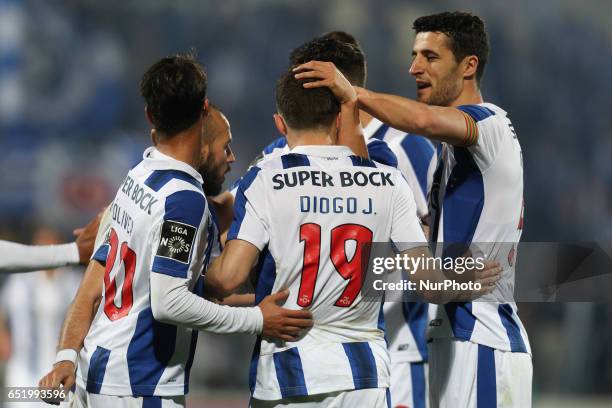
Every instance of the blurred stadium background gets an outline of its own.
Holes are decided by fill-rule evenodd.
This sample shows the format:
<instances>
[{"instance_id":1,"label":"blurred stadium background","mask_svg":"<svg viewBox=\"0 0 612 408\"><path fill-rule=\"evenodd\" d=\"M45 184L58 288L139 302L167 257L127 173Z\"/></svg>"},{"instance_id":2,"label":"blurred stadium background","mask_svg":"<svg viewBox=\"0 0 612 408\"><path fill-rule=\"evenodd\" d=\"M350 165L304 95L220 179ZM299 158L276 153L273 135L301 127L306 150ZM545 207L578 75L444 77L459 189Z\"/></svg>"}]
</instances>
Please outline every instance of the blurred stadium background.
<instances>
[{"instance_id":1,"label":"blurred stadium background","mask_svg":"<svg viewBox=\"0 0 612 408\"><path fill-rule=\"evenodd\" d=\"M193 0L127 0L110 3L91 0L0 0L0 237L28 243L34 227L42 224L63 230L67 241L72 228L83 224L111 199L124 173L139 160L150 139L138 90L141 73L159 57L195 47L209 74L209 99L225 111L232 125L237 162L228 177L229 184L243 173L250 161L276 134L272 121L275 79L287 66L288 53L294 47L325 31L342 29L354 34L361 42L368 60L368 87L413 97L415 88L408 71L413 38L412 21L419 16L446 10L467 10L479 14L487 23L492 49L483 84L484 98L508 110L522 144L525 169L525 241L612 241L612 116L609 112L612 92L612 2L605 0L465 1L348 0L295 2L276 0L227 0L220 2ZM531 304L519 305L534 352L534 398L536 407L612 407L612 303ZM212 407L245 406L252 338L201 335L191 381L193 406Z\"/></svg>"}]
</instances>

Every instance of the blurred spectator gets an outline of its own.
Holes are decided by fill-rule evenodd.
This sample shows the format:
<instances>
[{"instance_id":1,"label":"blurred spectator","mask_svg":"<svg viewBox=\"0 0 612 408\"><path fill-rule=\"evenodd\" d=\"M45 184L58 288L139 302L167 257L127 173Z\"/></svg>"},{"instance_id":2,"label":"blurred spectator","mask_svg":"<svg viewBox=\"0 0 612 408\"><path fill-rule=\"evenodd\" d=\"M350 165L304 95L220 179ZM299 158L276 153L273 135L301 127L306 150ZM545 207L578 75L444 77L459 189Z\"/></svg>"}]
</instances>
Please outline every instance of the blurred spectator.
<instances>
[{"instance_id":1,"label":"blurred spectator","mask_svg":"<svg viewBox=\"0 0 612 408\"><path fill-rule=\"evenodd\" d=\"M16 274L9 276L1 290L0 297L0 360L6 360L5 386L9 387L13 386L30 387L37 386L39 380L51 367L55 358L57 341L65 313L75 294L80 281L81 273L71 269L57 269L23 274ZM54 231L45 227L39 227L34 234L33 244L40 245L58 244L62 242L61 237ZM46 406L42 401L38 403L14 403L15 408L40 407ZM6 403L7 408L13 406Z\"/></svg>"}]
</instances>

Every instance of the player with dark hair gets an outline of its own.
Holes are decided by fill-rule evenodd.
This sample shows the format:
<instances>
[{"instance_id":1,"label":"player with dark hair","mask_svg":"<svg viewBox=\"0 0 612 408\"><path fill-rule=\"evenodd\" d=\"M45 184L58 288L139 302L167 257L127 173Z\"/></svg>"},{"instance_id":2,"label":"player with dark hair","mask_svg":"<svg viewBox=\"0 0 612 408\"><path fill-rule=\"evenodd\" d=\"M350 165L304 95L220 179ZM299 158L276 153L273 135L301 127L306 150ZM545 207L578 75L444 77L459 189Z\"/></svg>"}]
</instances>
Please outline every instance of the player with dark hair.
<instances>
[{"instance_id":1,"label":"player with dark hair","mask_svg":"<svg viewBox=\"0 0 612 408\"><path fill-rule=\"evenodd\" d=\"M414 302L387 302L384 309L386 331L391 359L391 399L394 406L425 406L428 396L426 375L427 371L427 359L426 328L429 314L435 313L435 306ZM410 134L391 128L361 109L358 116L363 127L369 156L372 160L399 168L413 191L419 217L426 219L428 214L427 199L436 163L435 149L430 141L423 137ZM290 55L291 65L296 66L314 59L333 62L353 86L365 86L367 73L365 56L356 39L351 35L342 31L332 31L306 43L292 51ZM263 158L289 152L286 137L280 137L268 146L262 153Z\"/></svg>"},{"instance_id":2,"label":"player with dark hair","mask_svg":"<svg viewBox=\"0 0 612 408\"><path fill-rule=\"evenodd\" d=\"M409 256L425 256L429 253L409 185L397 169L357 156L347 147L336 145L341 103L355 103L356 93L336 100L328 89L303 89L303 81L295 79L291 71L279 78L276 90L277 113L274 118L277 129L287 137L291 152L261 162L249 170L238 186L233 221L223 253L213 262L206 275L206 287L219 296L230 295L247 280L252 266L258 259L261 265L256 286L256 303L271 291L287 287L291 293L284 306L296 310L306 308L312 312L315 325L297 340L275 343L259 337L252 362L250 380L253 407L308 407L313 405L335 407L388 407L389 359L380 319L381 303L367 299L361 292L364 266L369 256L366 243L393 241L400 252ZM426 279L439 282L444 278L440 271L420 268L412 275L415 281ZM441 293L423 292L428 300L442 301ZM356 178L373 181L350 186L347 181ZM482 276L497 273L498 269L494 266ZM355 244L351 256L348 248L351 242Z\"/></svg>"},{"instance_id":3,"label":"player with dark hair","mask_svg":"<svg viewBox=\"0 0 612 408\"><path fill-rule=\"evenodd\" d=\"M319 39L329 38L337 40L344 43L349 44L355 47L360 50L362 49L361 45L357 39L351 34L345 31L338 30L332 31L325 33L318 37Z\"/></svg>"},{"instance_id":4,"label":"player with dark hair","mask_svg":"<svg viewBox=\"0 0 612 408\"><path fill-rule=\"evenodd\" d=\"M352 84L361 86L365 85L366 78L365 57L361 48L351 43L340 42L336 37L345 37L350 34L340 35L341 32L332 32L316 38L294 49L290 54L290 65L295 66L314 59L333 62ZM364 133L367 154L370 159L395 167L398 165L397 158L389 148L387 144ZM260 155L255 159L253 163L265 158L284 153L289 151L286 138L282 135L265 147ZM365 112L359 111L359 121L363 125ZM361 155L358 151L353 150L356 154Z\"/></svg>"},{"instance_id":5,"label":"player with dark hair","mask_svg":"<svg viewBox=\"0 0 612 408\"><path fill-rule=\"evenodd\" d=\"M365 86L366 78L367 74L365 56L362 50L356 41L351 35L353 42L344 41L339 38L344 38L349 35L340 35L339 32L332 32L316 38L298 47L291 52L289 57L291 65L295 66L312 60L314 56L318 56L320 61L330 61L334 62L337 68L343 73L350 83L356 86Z\"/></svg>"},{"instance_id":6,"label":"player with dark hair","mask_svg":"<svg viewBox=\"0 0 612 408\"><path fill-rule=\"evenodd\" d=\"M513 299L515 256L523 225L523 179L522 154L516 133L505 111L493 104L483 102L480 83L488 57L489 48L484 22L475 15L459 12L446 12L417 19L414 24L416 35L410 72L416 79L418 101L357 88L359 108L395 128L416 133L441 142L440 160L434 176L430 205L433 220L431 238L444 256L458 257L467 247L474 256L490 255L504 266L503 276L493 293L482 302L453 303L438 308L437 317L430 322L430 400L433 407L531 407L532 366L530 346ZM305 82L306 89L329 86L339 98L348 98L354 92L329 64L313 61L298 67L296 77L304 79L321 78L320 82Z\"/></svg>"},{"instance_id":7,"label":"player with dark hair","mask_svg":"<svg viewBox=\"0 0 612 408\"><path fill-rule=\"evenodd\" d=\"M230 133L205 131L209 108L206 96L207 78L202 66L190 55L175 55L156 62L143 76L141 91L146 103L146 115L154 128L154 145L144 152L143 161L129 171L110 206L111 218L106 239L94 254L77 295L66 317L54 369L38 384L43 388L54 388L62 384L66 390L74 384L76 367L76 389L72 407L115 407L184 406L197 338L197 329L221 333L252 333L287 340L295 339L300 330L311 325L310 312L284 310L275 303L289 295L285 292L271 295L256 307L238 308L218 305L203 298L202 272L206 270L213 248L218 246L218 231L205 196L204 179L220 184L234 157L229 147Z\"/></svg>"}]
</instances>

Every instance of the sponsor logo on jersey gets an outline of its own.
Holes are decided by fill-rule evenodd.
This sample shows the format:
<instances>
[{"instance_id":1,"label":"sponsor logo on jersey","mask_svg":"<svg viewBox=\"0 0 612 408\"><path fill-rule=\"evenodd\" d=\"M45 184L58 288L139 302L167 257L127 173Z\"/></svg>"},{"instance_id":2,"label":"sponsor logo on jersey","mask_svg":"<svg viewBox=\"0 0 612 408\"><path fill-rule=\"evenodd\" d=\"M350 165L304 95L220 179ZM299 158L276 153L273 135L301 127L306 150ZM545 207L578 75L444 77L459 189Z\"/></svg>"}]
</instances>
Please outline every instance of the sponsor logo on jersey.
<instances>
[{"instance_id":1,"label":"sponsor logo on jersey","mask_svg":"<svg viewBox=\"0 0 612 408\"><path fill-rule=\"evenodd\" d=\"M197 229L195 227L175 221L167 220L163 223L160 242L157 252L157 256L159 256L175 260L179 262L188 264L193 244Z\"/></svg>"},{"instance_id":2,"label":"sponsor logo on jersey","mask_svg":"<svg viewBox=\"0 0 612 408\"><path fill-rule=\"evenodd\" d=\"M151 193L145 191L145 188L141 186L137 183L128 175L124 180L121 187L121 191L130 199L142 210L146 212L150 215L153 207L158 201Z\"/></svg>"},{"instance_id":3,"label":"sponsor logo on jersey","mask_svg":"<svg viewBox=\"0 0 612 408\"><path fill-rule=\"evenodd\" d=\"M347 187L351 187L356 186L361 187L369 185L376 186L395 186L391 178L392 174L388 172L373 171L368 173L360 171L352 172L340 171L335 181L333 176L323 171L311 170L301 170L287 173L282 173L276 174L272 177L273 187L276 190L293 187L308 185L319 187L332 187L336 186Z\"/></svg>"}]
</instances>

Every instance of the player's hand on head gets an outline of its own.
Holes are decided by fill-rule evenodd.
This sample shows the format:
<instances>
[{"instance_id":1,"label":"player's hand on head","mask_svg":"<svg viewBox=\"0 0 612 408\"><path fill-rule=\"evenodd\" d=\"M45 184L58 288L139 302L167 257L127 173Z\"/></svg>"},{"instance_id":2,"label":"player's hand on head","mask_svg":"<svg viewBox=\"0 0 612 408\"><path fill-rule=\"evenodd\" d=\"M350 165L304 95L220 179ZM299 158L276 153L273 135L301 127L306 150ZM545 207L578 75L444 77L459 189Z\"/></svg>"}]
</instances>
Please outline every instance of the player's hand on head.
<instances>
[{"instance_id":1,"label":"player's hand on head","mask_svg":"<svg viewBox=\"0 0 612 408\"><path fill-rule=\"evenodd\" d=\"M76 242L79 253L79 260L81 264L87 264L93 252L95 240L104 210L103 210L95 216L85 227L79 228L74 230L73 233L76 237Z\"/></svg>"},{"instance_id":2,"label":"player's hand on head","mask_svg":"<svg viewBox=\"0 0 612 408\"><path fill-rule=\"evenodd\" d=\"M311 312L304 310L291 310L283 308L278 305L285 302L290 292L286 289L270 295L263 299L258 305L261 309L264 321L262 335L265 338L278 339L285 341L297 341L306 331L314 325Z\"/></svg>"},{"instance_id":3,"label":"player's hand on head","mask_svg":"<svg viewBox=\"0 0 612 408\"><path fill-rule=\"evenodd\" d=\"M53 367L53 369L40 380L38 386L39 390L56 390L61 388L67 392L72 388L75 383L75 365L70 361L62 361L57 363ZM54 399L43 399L47 404L59 405L60 400Z\"/></svg>"},{"instance_id":4,"label":"player's hand on head","mask_svg":"<svg viewBox=\"0 0 612 408\"><path fill-rule=\"evenodd\" d=\"M346 78L335 66L332 62L310 61L306 63L299 65L293 69L296 79L301 79L312 80L303 84L304 88L313 88L328 87L332 92L338 101L342 104L348 102L357 102L357 93L351 84Z\"/></svg>"}]
</instances>

